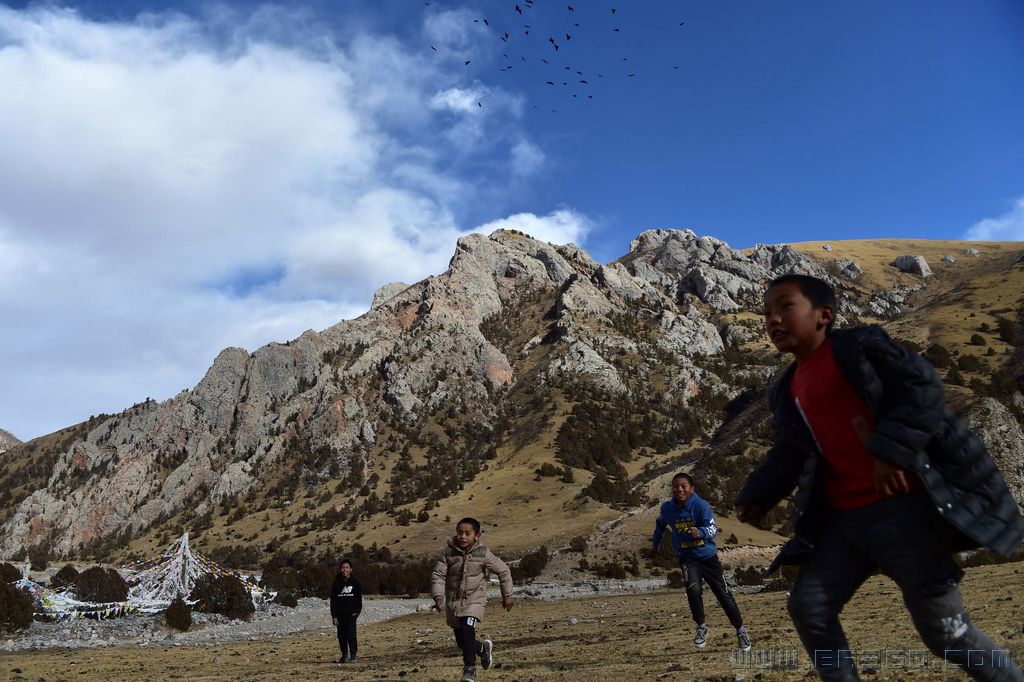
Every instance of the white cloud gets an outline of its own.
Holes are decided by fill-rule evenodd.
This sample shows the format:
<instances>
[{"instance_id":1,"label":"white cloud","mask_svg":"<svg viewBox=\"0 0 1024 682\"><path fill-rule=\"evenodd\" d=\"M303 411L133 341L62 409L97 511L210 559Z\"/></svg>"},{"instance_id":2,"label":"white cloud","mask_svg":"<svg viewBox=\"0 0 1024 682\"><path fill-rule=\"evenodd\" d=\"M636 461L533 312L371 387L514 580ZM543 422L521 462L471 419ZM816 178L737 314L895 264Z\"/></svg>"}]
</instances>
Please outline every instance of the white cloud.
<instances>
[{"instance_id":1,"label":"white cloud","mask_svg":"<svg viewBox=\"0 0 1024 682\"><path fill-rule=\"evenodd\" d=\"M544 164L546 160L545 154L538 146L525 139L521 139L512 147L511 154L512 171L515 176L522 177L530 176L537 172Z\"/></svg>"},{"instance_id":2,"label":"white cloud","mask_svg":"<svg viewBox=\"0 0 1024 682\"><path fill-rule=\"evenodd\" d=\"M531 213L521 213L487 223L474 231L486 234L498 229L519 230L537 239L557 244L581 243L590 228L588 221L582 214L569 209L561 209L544 216L538 216Z\"/></svg>"},{"instance_id":3,"label":"white cloud","mask_svg":"<svg viewBox=\"0 0 1024 682\"><path fill-rule=\"evenodd\" d=\"M436 93L429 103L434 110L445 110L457 113L476 115L482 105L481 101L488 94L484 88L478 86L473 88L452 88Z\"/></svg>"},{"instance_id":4,"label":"white cloud","mask_svg":"<svg viewBox=\"0 0 1024 682\"><path fill-rule=\"evenodd\" d=\"M985 219L974 224L968 229L964 238L968 240L993 241L1024 241L1024 196L1016 200L1010 211L998 217Z\"/></svg>"},{"instance_id":5,"label":"white cloud","mask_svg":"<svg viewBox=\"0 0 1024 682\"><path fill-rule=\"evenodd\" d=\"M245 17L220 8L201 21L180 14L146 15L125 23L95 23L70 10L42 7L20 10L0 8L0 245L0 343L5 391L0 392L0 425L22 438L34 437L102 411L117 411L148 396L162 400L197 382L219 350L232 344L250 348L325 327L366 310L374 287L395 279L410 282L444 269L459 235L509 225L554 242L577 241L586 233L586 220L568 209L541 217L525 213L472 229L459 225L459 213L500 196L498 189L543 167L543 155L517 124L522 105L515 96L468 79L454 52L475 50L485 35L459 11L429 14L423 31L451 54L451 60L405 46L392 37L361 34L340 40L320 33L308 16L268 5Z\"/></svg>"}]
</instances>

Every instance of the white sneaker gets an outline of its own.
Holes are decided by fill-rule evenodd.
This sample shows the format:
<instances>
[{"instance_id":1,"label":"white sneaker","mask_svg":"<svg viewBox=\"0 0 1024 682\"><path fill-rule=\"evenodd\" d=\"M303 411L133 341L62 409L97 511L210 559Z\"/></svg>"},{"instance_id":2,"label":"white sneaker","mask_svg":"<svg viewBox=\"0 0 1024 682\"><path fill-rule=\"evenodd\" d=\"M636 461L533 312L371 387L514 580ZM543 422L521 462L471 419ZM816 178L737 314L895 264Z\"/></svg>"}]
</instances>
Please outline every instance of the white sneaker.
<instances>
[{"instance_id":1,"label":"white sneaker","mask_svg":"<svg viewBox=\"0 0 1024 682\"><path fill-rule=\"evenodd\" d=\"M706 645L708 636L708 629L706 624L700 624L697 628L693 642L698 648L702 648Z\"/></svg>"}]
</instances>

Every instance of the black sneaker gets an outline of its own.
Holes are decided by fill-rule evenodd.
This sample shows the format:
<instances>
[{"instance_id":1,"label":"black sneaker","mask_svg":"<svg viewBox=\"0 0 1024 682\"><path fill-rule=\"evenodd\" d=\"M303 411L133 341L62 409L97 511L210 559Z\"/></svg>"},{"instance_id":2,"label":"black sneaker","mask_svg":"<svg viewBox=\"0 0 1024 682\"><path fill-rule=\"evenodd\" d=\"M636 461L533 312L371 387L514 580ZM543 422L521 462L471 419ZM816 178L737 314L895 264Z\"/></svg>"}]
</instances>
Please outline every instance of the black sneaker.
<instances>
[{"instance_id":1,"label":"black sneaker","mask_svg":"<svg viewBox=\"0 0 1024 682\"><path fill-rule=\"evenodd\" d=\"M355 663L357 660L357 656L354 654L352 654L349 659L349 663Z\"/></svg>"},{"instance_id":2,"label":"black sneaker","mask_svg":"<svg viewBox=\"0 0 1024 682\"><path fill-rule=\"evenodd\" d=\"M338 661L339 664L347 663L348 659L348 655L347 653L343 653Z\"/></svg>"},{"instance_id":3,"label":"black sneaker","mask_svg":"<svg viewBox=\"0 0 1024 682\"><path fill-rule=\"evenodd\" d=\"M484 670L488 670L493 665L493 644L491 640L485 639L482 643L480 655L481 666Z\"/></svg>"},{"instance_id":4,"label":"black sneaker","mask_svg":"<svg viewBox=\"0 0 1024 682\"><path fill-rule=\"evenodd\" d=\"M461 682L476 682L476 666L464 666Z\"/></svg>"},{"instance_id":5,"label":"black sneaker","mask_svg":"<svg viewBox=\"0 0 1024 682\"><path fill-rule=\"evenodd\" d=\"M738 643L738 647L740 651L746 652L750 650L752 646L752 640L745 627L741 627L737 632Z\"/></svg>"}]
</instances>

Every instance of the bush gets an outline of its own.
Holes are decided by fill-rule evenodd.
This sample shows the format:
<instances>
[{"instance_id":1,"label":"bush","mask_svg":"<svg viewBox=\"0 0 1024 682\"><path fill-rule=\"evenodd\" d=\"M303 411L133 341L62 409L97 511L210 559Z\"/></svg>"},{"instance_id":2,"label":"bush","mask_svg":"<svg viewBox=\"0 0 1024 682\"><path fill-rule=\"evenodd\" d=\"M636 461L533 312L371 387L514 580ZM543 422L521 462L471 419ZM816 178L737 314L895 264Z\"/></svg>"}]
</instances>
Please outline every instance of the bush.
<instances>
[{"instance_id":1,"label":"bush","mask_svg":"<svg viewBox=\"0 0 1024 682\"><path fill-rule=\"evenodd\" d=\"M667 575L667 587L674 589L681 589L685 587L685 581L681 570L678 569L670 571Z\"/></svg>"},{"instance_id":2,"label":"bush","mask_svg":"<svg viewBox=\"0 0 1024 682\"><path fill-rule=\"evenodd\" d=\"M75 567L69 563L62 567L50 580L50 588L73 587L77 580L79 573Z\"/></svg>"},{"instance_id":3,"label":"bush","mask_svg":"<svg viewBox=\"0 0 1024 682\"><path fill-rule=\"evenodd\" d=\"M195 608L202 612L220 614L232 619L248 620L254 611L254 607L249 593L240 579L234 575L215 576L207 574L199 578L189 598L196 601Z\"/></svg>"},{"instance_id":4,"label":"bush","mask_svg":"<svg viewBox=\"0 0 1024 682\"><path fill-rule=\"evenodd\" d=\"M584 553L588 546L588 541L585 536L579 535L581 536L576 536L571 539L569 545L569 549L574 552L580 553Z\"/></svg>"},{"instance_id":5,"label":"bush","mask_svg":"<svg viewBox=\"0 0 1024 682\"><path fill-rule=\"evenodd\" d=\"M959 358L957 365L960 370L973 372L981 369L981 362L977 356L965 354Z\"/></svg>"},{"instance_id":6,"label":"bush","mask_svg":"<svg viewBox=\"0 0 1024 682\"><path fill-rule=\"evenodd\" d=\"M36 571L43 571L48 568L51 552L50 547L48 543L39 543L31 547L28 551L28 556L31 570Z\"/></svg>"},{"instance_id":7,"label":"bush","mask_svg":"<svg viewBox=\"0 0 1024 682\"><path fill-rule=\"evenodd\" d=\"M275 599L275 602L290 608L296 608L298 604L298 599L294 592L279 592Z\"/></svg>"},{"instance_id":8,"label":"bush","mask_svg":"<svg viewBox=\"0 0 1024 682\"><path fill-rule=\"evenodd\" d=\"M22 575L21 571L11 564L6 562L4 563L0 563L0 582L5 583L10 583L21 579Z\"/></svg>"},{"instance_id":9,"label":"bush","mask_svg":"<svg viewBox=\"0 0 1024 682\"><path fill-rule=\"evenodd\" d=\"M596 571L598 574L610 579L624 580L626 577L626 569L621 563L615 562L609 562L601 566L597 566Z\"/></svg>"},{"instance_id":10,"label":"bush","mask_svg":"<svg viewBox=\"0 0 1024 682\"><path fill-rule=\"evenodd\" d=\"M101 567L92 567L79 574L75 581L74 591L79 600L94 602L118 602L126 600L128 595L128 587L124 579L114 569L105 569Z\"/></svg>"},{"instance_id":11,"label":"bush","mask_svg":"<svg viewBox=\"0 0 1024 682\"><path fill-rule=\"evenodd\" d=\"M946 384L962 385L961 386L965 385L965 379L959 370L955 366L948 371L946 378Z\"/></svg>"},{"instance_id":12,"label":"bush","mask_svg":"<svg viewBox=\"0 0 1024 682\"><path fill-rule=\"evenodd\" d=\"M952 366L953 360L949 351L943 346L939 344L933 344L923 355L934 367L946 369Z\"/></svg>"},{"instance_id":13,"label":"bush","mask_svg":"<svg viewBox=\"0 0 1024 682\"><path fill-rule=\"evenodd\" d=\"M430 516L428 511L422 509L418 514L416 519L418 523L423 523L429 521Z\"/></svg>"},{"instance_id":14,"label":"bush","mask_svg":"<svg viewBox=\"0 0 1024 682\"><path fill-rule=\"evenodd\" d=\"M981 334L975 333L971 337L969 341L969 345L980 346L987 346L987 341Z\"/></svg>"},{"instance_id":15,"label":"bush","mask_svg":"<svg viewBox=\"0 0 1024 682\"><path fill-rule=\"evenodd\" d=\"M167 625L182 632L189 630L192 624L192 611L188 604L181 597L177 597L169 606L165 612L165 617Z\"/></svg>"},{"instance_id":16,"label":"bush","mask_svg":"<svg viewBox=\"0 0 1024 682\"><path fill-rule=\"evenodd\" d=\"M527 581L539 575L547 565L549 556L546 546L543 546L535 552L525 555L519 562L517 566L511 567L514 582L518 583Z\"/></svg>"},{"instance_id":17,"label":"bush","mask_svg":"<svg viewBox=\"0 0 1024 682\"><path fill-rule=\"evenodd\" d=\"M0 584L0 631L13 631L27 626L32 622L33 608L32 599L26 592L5 582Z\"/></svg>"},{"instance_id":18,"label":"bush","mask_svg":"<svg viewBox=\"0 0 1024 682\"><path fill-rule=\"evenodd\" d=\"M997 326L997 330L1002 340L1010 345L1017 346L1017 329L1013 322L1007 318L1000 317L998 321Z\"/></svg>"}]
</instances>

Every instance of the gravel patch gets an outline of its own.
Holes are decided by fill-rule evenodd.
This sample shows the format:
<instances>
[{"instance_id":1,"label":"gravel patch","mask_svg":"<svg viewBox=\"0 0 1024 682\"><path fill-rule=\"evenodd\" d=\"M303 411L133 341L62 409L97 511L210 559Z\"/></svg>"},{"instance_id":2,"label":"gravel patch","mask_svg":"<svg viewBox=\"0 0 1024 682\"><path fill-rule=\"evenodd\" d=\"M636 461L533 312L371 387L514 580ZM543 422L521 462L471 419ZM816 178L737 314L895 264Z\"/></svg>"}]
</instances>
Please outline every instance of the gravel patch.
<instances>
[{"instance_id":1,"label":"gravel patch","mask_svg":"<svg viewBox=\"0 0 1024 682\"><path fill-rule=\"evenodd\" d=\"M302 598L294 609L275 604L255 613L250 621L231 620L223 616L193 612L193 627L187 632L179 632L167 626L163 615L135 615L99 621L79 619L45 623L34 622L26 629L0 643L0 651L16 651L58 648L91 648L111 646L189 646L212 647L235 641L273 641L296 633L323 630L333 634L328 601L314 598ZM431 602L423 599L381 599L365 598L359 624L365 625L415 612L417 607L428 608Z\"/></svg>"}]
</instances>

